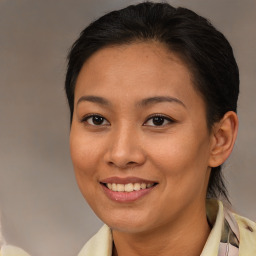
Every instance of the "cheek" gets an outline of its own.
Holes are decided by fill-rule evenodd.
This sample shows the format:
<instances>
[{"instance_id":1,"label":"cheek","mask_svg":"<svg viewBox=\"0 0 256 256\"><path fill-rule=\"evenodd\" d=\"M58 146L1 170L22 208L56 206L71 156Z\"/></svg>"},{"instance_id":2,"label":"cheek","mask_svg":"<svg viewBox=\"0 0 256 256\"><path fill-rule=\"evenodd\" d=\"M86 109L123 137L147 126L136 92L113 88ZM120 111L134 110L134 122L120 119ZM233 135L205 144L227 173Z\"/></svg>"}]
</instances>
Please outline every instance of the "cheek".
<instances>
[{"instance_id":1,"label":"cheek","mask_svg":"<svg viewBox=\"0 0 256 256\"><path fill-rule=\"evenodd\" d=\"M208 154L209 150L208 145L208 139L207 135L203 137L204 136L196 136L196 133L191 132L187 133L183 132L170 135L160 139L153 141L153 143L147 145L150 158L155 167L160 170L165 176L167 181L165 182L171 183L175 186L180 183L188 183L192 185L195 182L200 182L200 177L204 178L204 173L206 172L208 165Z\"/></svg>"},{"instance_id":2,"label":"cheek","mask_svg":"<svg viewBox=\"0 0 256 256\"><path fill-rule=\"evenodd\" d=\"M161 192L163 200L162 205L166 202L172 202L173 208L173 213L179 214L180 210L189 205L197 200L199 202L203 197L205 199L208 180L208 176L207 165L205 164L205 160L200 160L199 155L203 153L200 147L192 147L191 143L187 143L182 145L176 144L173 146L166 147L166 151L158 152L158 157L156 154L154 159L156 164L156 168L162 172L162 181Z\"/></svg>"},{"instance_id":3,"label":"cheek","mask_svg":"<svg viewBox=\"0 0 256 256\"><path fill-rule=\"evenodd\" d=\"M81 179L85 179L94 177L95 171L96 165L97 167L98 160L100 157L100 147L91 136L87 136L83 132L79 132L79 129L73 128L71 129L70 138L70 149L71 157L78 182L79 184L80 180Z\"/></svg>"},{"instance_id":4,"label":"cheek","mask_svg":"<svg viewBox=\"0 0 256 256\"><path fill-rule=\"evenodd\" d=\"M72 128L70 135L70 149L71 157L76 178L78 186L82 194L91 207L94 208L95 188L95 184L97 184L97 172L95 171L97 167L98 161L99 150L97 146L93 141L90 136L85 136L83 132L79 131L79 129Z\"/></svg>"}]
</instances>

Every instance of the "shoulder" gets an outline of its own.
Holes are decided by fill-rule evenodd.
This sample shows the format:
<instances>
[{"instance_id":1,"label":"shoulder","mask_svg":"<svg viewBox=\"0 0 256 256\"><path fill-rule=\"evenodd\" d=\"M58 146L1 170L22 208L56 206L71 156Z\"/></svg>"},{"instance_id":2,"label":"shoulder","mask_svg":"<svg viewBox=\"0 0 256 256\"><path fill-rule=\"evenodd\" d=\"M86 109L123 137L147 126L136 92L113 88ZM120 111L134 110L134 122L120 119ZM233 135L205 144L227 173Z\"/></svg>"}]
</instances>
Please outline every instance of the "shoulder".
<instances>
[{"instance_id":1,"label":"shoulder","mask_svg":"<svg viewBox=\"0 0 256 256\"><path fill-rule=\"evenodd\" d=\"M256 223L249 219L234 213L232 213L236 220L239 228L240 238L240 253L242 256L245 255L256 255Z\"/></svg>"},{"instance_id":2,"label":"shoulder","mask_svg":"<svg viewBox=\"0 0 256 256\"><path fill-rule=\"evenodd\" d=\"M29 254L27 253L22 249L15 246L7 245L3 245L0 250L0 256L29 256Z\"/></svg>"}]
</instances>

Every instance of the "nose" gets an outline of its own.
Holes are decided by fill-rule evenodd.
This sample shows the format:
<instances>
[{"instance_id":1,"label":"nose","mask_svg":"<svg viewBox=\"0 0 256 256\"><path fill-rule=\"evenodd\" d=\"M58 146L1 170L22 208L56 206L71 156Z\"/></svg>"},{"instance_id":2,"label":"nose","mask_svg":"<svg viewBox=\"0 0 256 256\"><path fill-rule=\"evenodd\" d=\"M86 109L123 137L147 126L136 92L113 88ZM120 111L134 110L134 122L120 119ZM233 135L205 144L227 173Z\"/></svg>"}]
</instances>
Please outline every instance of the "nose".
<instances>
[{"instance_id":1,"label":"nose","mask_svg":"<svg viewBox=\"0 0 256 256\"><path fill-rule=\"evenodd\" d=\"M129 128L129 127L124 125L124 126L116 130L111 132L109 140L108 148L105 155L105 160L108 164L122 169L131 168L138 166L143 165L146 159L146 157L141 143L140 137L136 129Z\"/></svg>"}]
</instances>

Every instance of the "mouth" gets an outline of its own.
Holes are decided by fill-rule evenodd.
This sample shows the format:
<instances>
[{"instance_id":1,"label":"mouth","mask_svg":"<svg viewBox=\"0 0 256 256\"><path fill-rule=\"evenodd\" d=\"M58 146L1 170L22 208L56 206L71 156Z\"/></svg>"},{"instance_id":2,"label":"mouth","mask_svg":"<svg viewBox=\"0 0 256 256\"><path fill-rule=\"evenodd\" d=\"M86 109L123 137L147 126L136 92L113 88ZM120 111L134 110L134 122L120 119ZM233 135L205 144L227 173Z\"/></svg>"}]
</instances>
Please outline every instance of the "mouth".
<instances>
[{"instance_id":1,"label":"mouth","mask_svg":"<svg viewBox=\"0 0 256 256\"><path fill-rule=\"evenodd\" d=\"M144 189L148 189L152 187L157 185L157 183L147 183L141 182L143 183L129 183L125 184L115 183L100 183L110 190L114 192L125 192L129 193L135 191L139 191Z\"/></svg>"},{"instance_id":2,"label":"mouth","mask_svg":"<svg viewBox=\"0 0 256 256\"><path fill-rule=\"evenodd\" d=\"M107 197L116 202L130 202L135 201L143 197L155 189L154 188L159 184L156 182L142 179L134 177L121 178L117 177L112 177L104 180L100 181L100 185L102 186L103 190L107 196Z\"/></svg>"}]
</instances>

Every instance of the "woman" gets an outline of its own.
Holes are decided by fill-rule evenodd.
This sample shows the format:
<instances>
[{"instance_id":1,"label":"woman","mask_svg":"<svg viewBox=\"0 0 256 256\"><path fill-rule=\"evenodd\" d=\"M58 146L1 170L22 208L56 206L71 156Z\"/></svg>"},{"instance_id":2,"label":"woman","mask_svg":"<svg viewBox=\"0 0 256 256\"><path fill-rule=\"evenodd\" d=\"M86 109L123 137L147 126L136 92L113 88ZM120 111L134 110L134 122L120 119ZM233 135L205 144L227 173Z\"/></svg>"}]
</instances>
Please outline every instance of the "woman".
<instances>
[{"instance_id":1,"label":"woman","mask_svg":"<svg viewBox=\"0 0 256 256\"><path fill-rule=\"evenodd\" d=\"M70 51L65 87L71 113L70 150L76 176L80 190L97 216L106 224L84 247L78 256L90 255L191 255L215 256L228 255L256 255L256 224L223 208L221 201L214 199L222 197L228 199L224 182L221 173L221 166L231 153L237 135L238 121L236 110L239 88L239 77L237 65L230 45L222 34L218 31L204 18L185 8L174 8L167 4L146 2L107 14L94 22L82 32Z\"/></svg>"}]
</instances>

